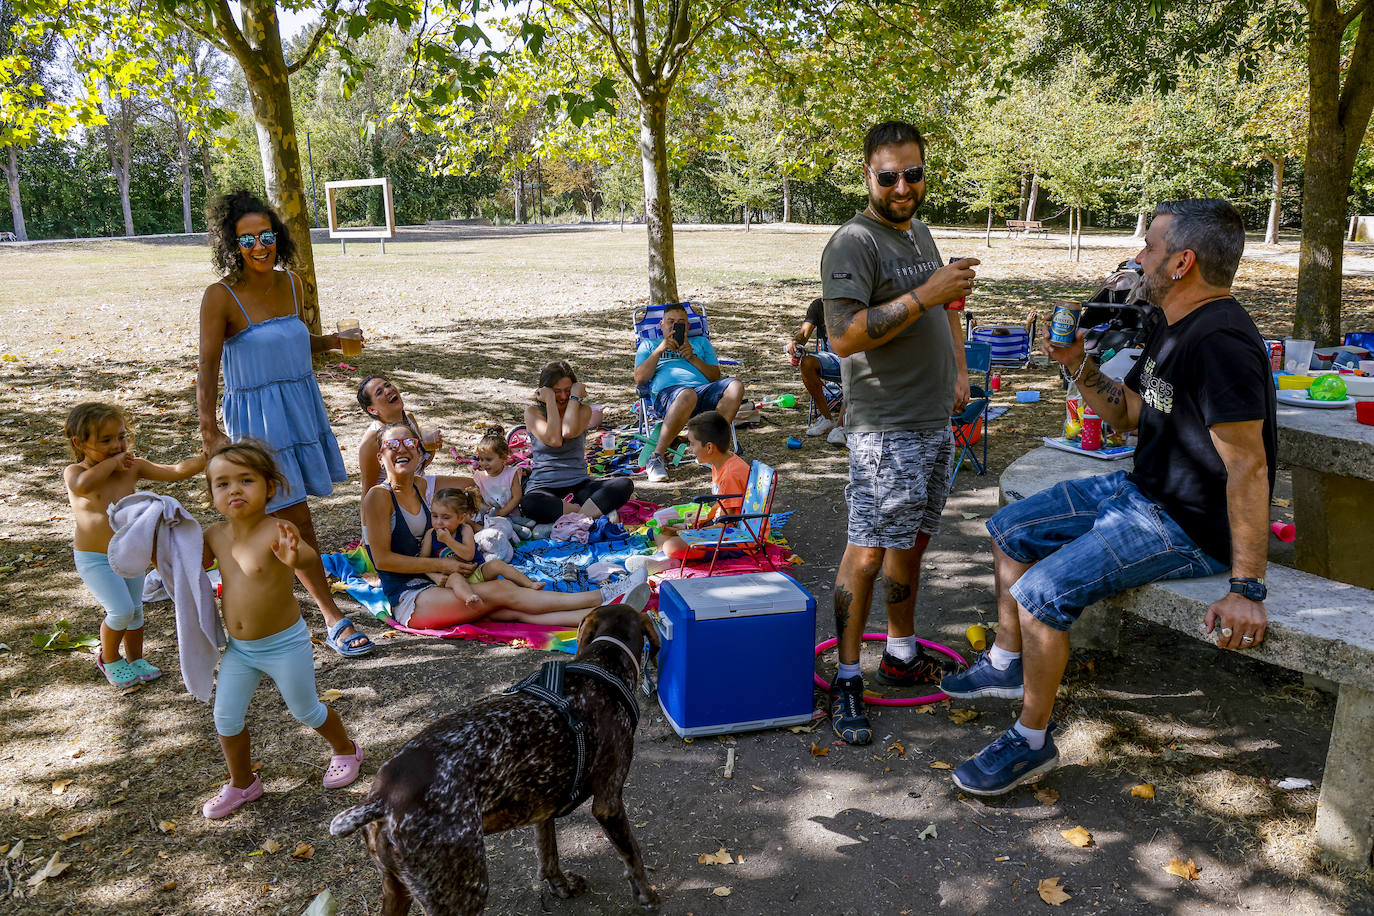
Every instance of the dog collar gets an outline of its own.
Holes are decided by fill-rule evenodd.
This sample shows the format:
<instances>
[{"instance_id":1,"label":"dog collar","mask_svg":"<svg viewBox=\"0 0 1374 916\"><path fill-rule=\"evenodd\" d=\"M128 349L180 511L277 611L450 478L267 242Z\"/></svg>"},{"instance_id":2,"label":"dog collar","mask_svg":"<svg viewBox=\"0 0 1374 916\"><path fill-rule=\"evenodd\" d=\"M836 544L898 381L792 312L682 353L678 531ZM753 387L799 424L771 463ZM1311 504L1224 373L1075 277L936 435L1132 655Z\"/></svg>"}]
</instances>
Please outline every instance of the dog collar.
<instances>
[{"instance_id":1,"label":"dog collar","mask_svg":"<svg viewBox=\"0 0 1374 916\"><path fill-rule=\"evenodd\" d=\"M637 679L641 675L641 671L638 657L635 654L625 643L614 637L606 635L602 635L594 638L590 643L595 643L601 641L605 641L613 643L622 649L631 660L636 672Z\"/></svg>"}]
</instances>

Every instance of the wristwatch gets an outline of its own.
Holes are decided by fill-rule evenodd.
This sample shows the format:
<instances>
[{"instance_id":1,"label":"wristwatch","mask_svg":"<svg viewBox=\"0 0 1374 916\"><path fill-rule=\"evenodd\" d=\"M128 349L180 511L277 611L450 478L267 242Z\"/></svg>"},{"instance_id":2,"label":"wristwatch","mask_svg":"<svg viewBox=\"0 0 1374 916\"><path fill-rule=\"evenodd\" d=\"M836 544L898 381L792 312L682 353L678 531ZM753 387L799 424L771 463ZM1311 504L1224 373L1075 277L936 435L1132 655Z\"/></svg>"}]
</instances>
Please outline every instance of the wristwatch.
<instances>
[{"instance_id":1,"label":"wristwatch","mask_svg":"<svg viewBox=\"0 0 1374 916\"><path fill-rule=\"evenodd\" d=\"M1244 577L1234 577L1229 580L1230 584L1229 593L1239 594L1251 601L1262 602L1268 596L1264 578Z\"/></svg>"}]
</instances>

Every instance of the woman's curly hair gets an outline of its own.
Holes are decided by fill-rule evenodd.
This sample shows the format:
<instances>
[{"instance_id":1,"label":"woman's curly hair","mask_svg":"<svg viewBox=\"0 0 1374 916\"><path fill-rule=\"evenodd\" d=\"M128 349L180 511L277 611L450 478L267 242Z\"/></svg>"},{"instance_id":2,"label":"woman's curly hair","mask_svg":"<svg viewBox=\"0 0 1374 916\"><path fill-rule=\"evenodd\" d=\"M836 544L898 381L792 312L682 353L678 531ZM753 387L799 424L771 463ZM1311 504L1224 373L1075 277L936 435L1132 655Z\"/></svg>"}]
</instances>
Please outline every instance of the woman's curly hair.
<instances>
[{"instance_id":1,"label":"woman's curly hair","mask_svg":"<svg viewBox=\"0 0 1374 916\"><path fill-rule=\"evenodd\" d=\"M245 189L241 189L213 199L207 206L207 232L212 254L212 262L220 277L236 279L241 275L244 264L243 253L237 241L237 223L246 215L257 213L267 217L276 236L276 263L285 267L294 267L296 247L285 224L271 207Z\"/></svg>"}]
</instances>

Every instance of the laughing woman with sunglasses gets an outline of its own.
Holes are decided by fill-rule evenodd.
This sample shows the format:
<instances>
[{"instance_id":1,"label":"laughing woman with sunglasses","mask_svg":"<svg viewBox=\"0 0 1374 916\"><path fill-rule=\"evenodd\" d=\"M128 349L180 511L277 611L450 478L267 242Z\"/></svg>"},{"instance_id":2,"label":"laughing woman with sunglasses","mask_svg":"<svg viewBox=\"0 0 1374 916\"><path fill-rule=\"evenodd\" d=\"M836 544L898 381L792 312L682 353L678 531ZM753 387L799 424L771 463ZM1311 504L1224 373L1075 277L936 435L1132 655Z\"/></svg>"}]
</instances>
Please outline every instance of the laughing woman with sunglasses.
<instances>
[{"instance_id":1,"label":"laughing woman with sunglasses","mask_svg":"<svg viewBox=\"0 0 1374 916\"><path fill-rule=\"evenodd\" d=\"M296 524L302 539L318 552L318 543L306 497L327 495L347 477L314 374L311 354L339 348L338 335L312 335L299 315L304 285L290 270L296 248L283 222L270 207L244 190L215 199L207 209L207 225L213 263L222 280L208 287L201 303L197 402L201 437L207 452L249 437L270 443L288 483L267 505L269 513ZM327 643L343 656L355 657L373 650L373 643L342 615L333 599L321 561L296 573L319 606L327 623ZM224 377L223 430L216 415L221 365Z\"/></svg>"}]
</instances>

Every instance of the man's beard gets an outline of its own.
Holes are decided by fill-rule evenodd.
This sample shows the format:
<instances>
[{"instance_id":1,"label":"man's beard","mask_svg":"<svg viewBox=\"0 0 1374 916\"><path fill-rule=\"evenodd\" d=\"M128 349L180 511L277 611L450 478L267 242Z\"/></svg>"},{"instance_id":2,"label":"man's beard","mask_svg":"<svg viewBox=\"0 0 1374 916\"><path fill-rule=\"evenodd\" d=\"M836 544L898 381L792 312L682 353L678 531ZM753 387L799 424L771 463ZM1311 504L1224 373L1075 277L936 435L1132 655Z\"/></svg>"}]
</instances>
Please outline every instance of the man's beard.
<instances>
[{"instance_id":1,"label":"man's beard","mask_svg":"<svg viewBox=\"0 0 1374 916\"><path fill-rule=\"evenodd\" d=\"M910 201L899 205L894 205L891 201L877 198L870 194L869 205L878 216L891 223L902 223L914 218L924 198L923 194L915 193Z\"/></svg>"},{"instance_id":2,"label":"man's beard","mask_svg":"<svg viewBox=\"0 0 1374 916\"><path fill-rule=\"evenodd\" d=\"M1154 305L1159 306L1176 281L1166 273L1165 268L1162 266L1153 273L1145 273L1142 278L1139 291L1139 298Z\"/></svg>"}]
</instances>

